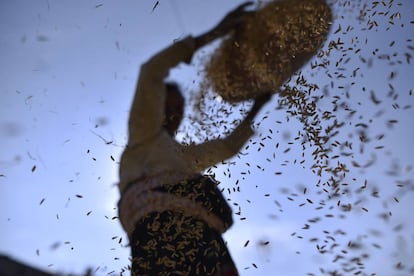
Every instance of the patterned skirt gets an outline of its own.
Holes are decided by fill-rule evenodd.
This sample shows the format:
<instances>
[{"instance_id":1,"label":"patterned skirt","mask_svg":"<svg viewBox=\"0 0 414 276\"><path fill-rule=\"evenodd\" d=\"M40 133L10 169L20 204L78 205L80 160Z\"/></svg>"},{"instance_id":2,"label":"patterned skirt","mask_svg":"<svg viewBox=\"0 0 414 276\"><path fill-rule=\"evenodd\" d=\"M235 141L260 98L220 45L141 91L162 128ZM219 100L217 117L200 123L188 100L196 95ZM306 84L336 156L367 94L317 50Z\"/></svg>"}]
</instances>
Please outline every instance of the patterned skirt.
<instances>
[{"instance_id":1,"label":"patterned skirt","mask_svg":"<svg viewBox=\"0 0 414 276\"><path fill-rule=\"evenodd\" d=\"M236 267L224 242L219 231L201 219L193 215L191 210L166 210L151 212L140 218L136 224L135 229L129 237L132 253L132 275L238 275ZM194 179L176 184L162 186L151 189L155 192L159 192L176 195L177 200L185 198L200 204L208 211L219 217L228 228L233 223L231 209L217 187L217 183L207 176L201 176Z\"/></svg>"}]
</instances>

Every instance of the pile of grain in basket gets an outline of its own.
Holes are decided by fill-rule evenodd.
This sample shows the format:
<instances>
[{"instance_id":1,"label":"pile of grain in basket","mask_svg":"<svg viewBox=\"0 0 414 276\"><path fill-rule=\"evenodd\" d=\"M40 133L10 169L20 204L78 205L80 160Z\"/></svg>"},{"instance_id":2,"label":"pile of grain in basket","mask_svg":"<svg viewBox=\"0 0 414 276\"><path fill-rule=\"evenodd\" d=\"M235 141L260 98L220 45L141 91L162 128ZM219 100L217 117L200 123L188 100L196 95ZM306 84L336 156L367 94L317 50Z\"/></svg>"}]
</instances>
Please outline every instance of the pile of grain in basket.
<instances>
[{"instance_id":1,"label":"pile of grain in basket","mask_svg":"<svg viewBox=\"0 0 414 276\"><path fill-rule=\"evenodd\" d=\"M315 55L325 40L329 31L332 19L330 7L322 0L285 0L270 2L259 8L256 13L252 15L244 26L224 40L220 46L213 54L206 66L206 83L226 101L235 102L252 98L262 93L269 92L273 93L314 55Z\"/></svg>"}]
</instances>

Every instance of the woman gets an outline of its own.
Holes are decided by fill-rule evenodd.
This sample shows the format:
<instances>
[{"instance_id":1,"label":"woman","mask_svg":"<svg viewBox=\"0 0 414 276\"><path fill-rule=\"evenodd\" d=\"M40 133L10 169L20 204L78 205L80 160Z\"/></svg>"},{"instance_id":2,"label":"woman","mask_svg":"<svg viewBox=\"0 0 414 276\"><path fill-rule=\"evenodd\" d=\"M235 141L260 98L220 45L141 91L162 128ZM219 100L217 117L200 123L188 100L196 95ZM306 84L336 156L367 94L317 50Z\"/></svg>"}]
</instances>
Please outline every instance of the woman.
<instances>
[{"instance_id":1,"label":"woman","mask_svg":"<svg viewBox=\"0 0 414 276\"><path fill-rule=\"evenodd\" d=\"M183 61L190 62L193 54L199 48L237 28L251 12L245 11L245 7L252 3L245 3L230 13L212 30L195 38L189 37L175 43L154 56L142 65L129 120L129 142L121 158L119 187L121 194L119 205L119 214L122 225L129 236L132 253L132 275L238 275L235 265L221 236L232 224L232 211L217 188L217 183L209 177L199 174L204 170L235 155L252 135L251 122L261 107L271 96L265 96L256 100L254 106L244 120L227 138L209 141L202 144L184 146L177 142L174 137L183 116L184 100L177 84L163 82L172 67Z\"/></svg>"}]
</instances>

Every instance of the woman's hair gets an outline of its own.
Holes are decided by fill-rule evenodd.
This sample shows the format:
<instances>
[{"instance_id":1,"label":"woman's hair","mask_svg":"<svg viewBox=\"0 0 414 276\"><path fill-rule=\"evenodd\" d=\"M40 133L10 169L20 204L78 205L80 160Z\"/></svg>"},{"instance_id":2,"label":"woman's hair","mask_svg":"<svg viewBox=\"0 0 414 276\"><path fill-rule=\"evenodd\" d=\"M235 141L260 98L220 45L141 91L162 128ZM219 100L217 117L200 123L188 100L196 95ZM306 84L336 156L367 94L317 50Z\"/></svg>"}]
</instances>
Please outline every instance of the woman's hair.
<instances>
[{"instance_id":1,"label":"woman's hair","mask_svg":"<svg viewBox=\"0 0 414 276\"><path fill-rule=\"evenodd\" d=\"M181 90L178 84L174 82L166 82L165 85L167 93L170 93L172 91L178 92L182 97Z\"/></svg>"},{"instance_id":2,"label":"woman's hair","mask_svg":"<svg viewBox=\"0 0 414 276\"><path fill-rule=\"evenodd\" d=\"M181 90L178 84L173 82L165 82L166 92L166 100L164 109L165 115L165 119L164 126L171 135L174 135L180 124L184 113L184 106L185 100L181 92Z\"/></svg>"},{"instance_id":3,"label":"woman's hair","mask_svg":"<svg viewBox=\"0 0 414 276\"><path fill-rule=\"evenodd\" d=\"M166 82L165 84L167 95L167 101L169 97L170 98L174 98L177 102L181 102L184 108L184 104L185 100L182 94L180 86L177 83L173 82ZM168 104L167 102L166 104Z\"/></svg>"}]
</instances>

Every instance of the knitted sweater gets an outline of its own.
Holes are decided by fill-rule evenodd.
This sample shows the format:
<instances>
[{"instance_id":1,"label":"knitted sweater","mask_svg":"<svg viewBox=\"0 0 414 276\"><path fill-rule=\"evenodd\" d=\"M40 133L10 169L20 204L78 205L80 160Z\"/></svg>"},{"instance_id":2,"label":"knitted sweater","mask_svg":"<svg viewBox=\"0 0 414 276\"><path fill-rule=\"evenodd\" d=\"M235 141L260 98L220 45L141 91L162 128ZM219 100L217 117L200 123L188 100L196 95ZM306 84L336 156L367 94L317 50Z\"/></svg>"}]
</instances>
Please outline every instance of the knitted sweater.
<instances>
[{"instance_id":1,"label":"knitted sweater","mask_svg":"<svg viewBox=\"0 0 414 276\"><path fill-rule=\"evenodd\" d=\"M201 144L183 145L177 142L162 126L164 118L164 105L166 94L164 80L168 75L170 69L182 62L190 62L195 50L193 37L187 37L156 54L141 66L140 74L129 118L129 142L122 155L119 174L120 178L119 187L122 196L128 184L144 177L149 178L156 176L162 182L176 182L177 180L169 176L179 174L190 177L201 172L218 163L230 158L239 152L241 148L254 133L249 122L244 121L231 133L225 138L207 141Z\"/></svg>"}]
</instances>

